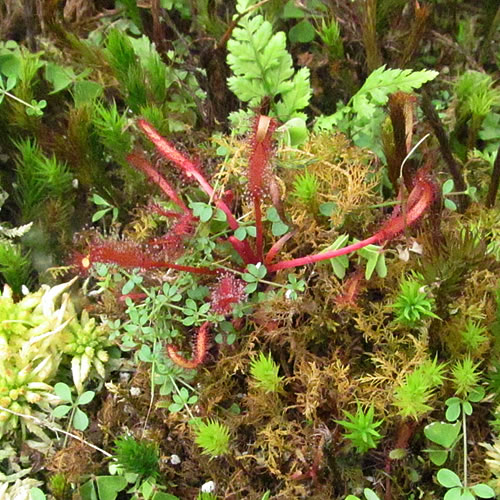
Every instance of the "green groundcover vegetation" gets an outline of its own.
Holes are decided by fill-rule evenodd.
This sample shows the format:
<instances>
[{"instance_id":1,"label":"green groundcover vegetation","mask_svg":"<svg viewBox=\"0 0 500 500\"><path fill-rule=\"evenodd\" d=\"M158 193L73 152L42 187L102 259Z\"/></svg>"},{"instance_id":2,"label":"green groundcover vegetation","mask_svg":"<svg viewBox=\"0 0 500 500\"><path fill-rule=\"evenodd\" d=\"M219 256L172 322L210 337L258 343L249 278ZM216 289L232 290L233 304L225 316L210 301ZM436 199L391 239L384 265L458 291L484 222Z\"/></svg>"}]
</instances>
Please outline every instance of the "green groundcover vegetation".
<instances>
[{"instance_id":1,"label":"green groundcover vegetation","mask_svg":"<svg viewBox=\"0 0 500 500\"><path fill-rule=\"evenodd\" d=\"M3 0L0 4L0 498L7 500L338 500L466 500L500 497L500 209L497 195L500 179L500 8L496 0L147 0Z\"/></svg>"}]
</instances>

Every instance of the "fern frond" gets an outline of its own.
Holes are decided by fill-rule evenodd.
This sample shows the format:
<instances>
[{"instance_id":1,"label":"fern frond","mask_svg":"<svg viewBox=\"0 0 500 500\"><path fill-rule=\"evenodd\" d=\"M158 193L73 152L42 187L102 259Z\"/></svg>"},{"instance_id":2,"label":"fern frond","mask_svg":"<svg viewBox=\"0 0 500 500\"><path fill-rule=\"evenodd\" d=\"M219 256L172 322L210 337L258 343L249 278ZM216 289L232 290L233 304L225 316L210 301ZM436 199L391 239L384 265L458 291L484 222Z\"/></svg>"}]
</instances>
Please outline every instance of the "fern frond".
<instances>
[{"instance_id":1,"label":"fern frond","mask_svg":"<svg viewBox=\"0 0 500 500\"><path fill-rule=\"evenodd\" d=\"M352 97L352 107L357 110L361 111L367 100L378 106L387 104L389 94L399 91L404 92L410 92L421 87L425 83L433 79L439 74L437 71L427 70L413 71L409 69L388 69L383 65L372 72L357 93Z\"/></svg>"},{"instance_id":2,"label":"fern frond","mask_svg":"<svg viewBox=\"0 0 500 500\"><path fill-rule=\"evenodd\" d=\"M311 90L309 82L309 71L306 67L295 73L291 56L286 49L286 36L284 32L273 33L271 23L265 20L262 15L255 15L247 14L242 17L227 44L228 52L227 61L234 75L228 79L228 86L242 102L248 102L250 106L257 106L265 96L271 98L273 112L278 116L279 120L284 122L295 116L303 118L303 114L297 115L297 111L304 108L308 105L311 94ZM245 12L251 3L247 0L240 0L237 4L237 11L241 13ZM274 97L281 95L281 100L276 103Z\"/></svg>"},{"instance_id":3,"label":"fern frond","mask_svg":"<svg viewBox=\"0 0 500 500\"><path fill-rule=\"evenodd\" d=\"M27 233L30 229L32 225L32 222L28 223L18 227L10 228L0 225L0 238L4 237L8 239L11 239L20 237Z\"/></svg>"},{"instance_id":4,"label":"fern frond","mask_svg":"<svg viewBox=\"0 0 500 500\"><path fill-rule=\"evenodd\" d=\"M276 105L276 110L278 117L299 117L305 119L307 118L305 114L295 112L308 106L311 95L311 91L309 79L309 68L301 68L294 76L292 80L292 86L290 90L282 94L282 98Z\"/></svg>"},{"instance_id":5,"label":"fern frond","mask_svg":"<svg viewBox=\"0 0 500 500\"><path fill-rule=\"evenodd\" d=\"M385 117L382 107L388 102L389 95L398 91L409 92L419 88L425 83L435 78L439 73L431 70L414 71L407 69L388 69L383 65L372 72L368 77L363 85L345 107L341 102L334 114L326 116L321 116L316 120L315 131L329 131L336 127L352 138L357 146L370 149L383 158L383 153L380 147L379 137L382 123Z\"/></svg>"}]
</instances>

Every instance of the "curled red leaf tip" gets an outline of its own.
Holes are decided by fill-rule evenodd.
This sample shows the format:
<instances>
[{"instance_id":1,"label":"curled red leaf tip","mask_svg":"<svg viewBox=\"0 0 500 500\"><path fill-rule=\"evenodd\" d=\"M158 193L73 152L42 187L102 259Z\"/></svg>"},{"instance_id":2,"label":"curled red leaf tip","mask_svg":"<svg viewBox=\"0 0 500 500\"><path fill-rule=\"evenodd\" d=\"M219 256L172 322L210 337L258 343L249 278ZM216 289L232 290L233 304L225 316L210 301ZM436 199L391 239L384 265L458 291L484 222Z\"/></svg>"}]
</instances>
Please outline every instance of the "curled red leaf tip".
<instances>
[{"instance_id":1,"label":"curled red leaf tip","mask_svg":"<svg viewBox=\"0 0 500 500\"><path fill-rule=\"evenodd\" d=\"M166 347L167 353L172 362L185 369L194 369L204 362L208 351L209 337L210 336L209 331L210 325L209 321L202 324L197 333L191 359L187 359L179 353L178 347L170 343Z\"/></svg>"}]
</instances>

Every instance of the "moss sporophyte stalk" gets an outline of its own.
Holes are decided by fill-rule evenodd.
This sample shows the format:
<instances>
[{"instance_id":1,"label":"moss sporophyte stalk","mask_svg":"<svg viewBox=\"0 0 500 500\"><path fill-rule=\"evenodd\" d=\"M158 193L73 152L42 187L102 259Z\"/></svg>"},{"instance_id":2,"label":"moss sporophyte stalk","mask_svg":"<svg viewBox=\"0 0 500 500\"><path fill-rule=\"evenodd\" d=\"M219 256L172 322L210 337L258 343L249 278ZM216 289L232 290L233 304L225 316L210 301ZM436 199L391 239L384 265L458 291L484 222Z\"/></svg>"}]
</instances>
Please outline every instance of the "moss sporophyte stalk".
<instances>
[{"instance_id":1,"label":"moss sporophyte stalk","mask_svg":"<svg viewBox=\"0 0 500 500\"><path fill-rule=\"evenodd\" d=\"M256 278L256 285L266 276L271 277L281 270L294 268L339 257L373 245L384 243L399 235L405 228L414 224L427 212L434 199L435 187L428 173L428 167L421 168L414 176L413 187L406 201L405 210L394 209L393 215L373 236L344 247L289 259L279 259L280 252L294 234L289 232L278 239L266 253L264 223L261 208L263 197L269 197L271 159L273 155L273 136L278 124L276 119L260 114L255 119L250 143L251 149L248 161L248 185L255 218L255 244L251 246L249 238L239 239L234 234L242 227L223 197L211 186L198 165L160 135L152 125L143 119L138 120L137 124L154 145L157 151L186 177L195 181L208 197L211 204L222 212L230 234L225 238L242 261L231 267L181 265L175 262L182 250L182 242L196 236L198 225L203 223L188 206L170 183L142 153L131 153L127 158L131 165L145 174L152 183L156 184L177 210L166 211L160 208L152 208L163 215L177 221L164 236L141 244L130 241L113 241L98 239L92 241L86 253L76 257L75 263L80 269L87 270L95 263L110 263L130 268L153 269L169 269L207 276L219 276L219 281L212 293L212 309L223 314L231 313L231 305L240 303L246 298L237 275L248 270L249 266L262 266L263 275ZM172 360L187 368L193 368L202 362L205 356L202 350L207 347L206 337L211 325L205 322L198 333L192 361L180 359L175 345L169 345L167 350ZM165 257L170 255L175 258L165 261Z\"/></svg>"}]
</instances>

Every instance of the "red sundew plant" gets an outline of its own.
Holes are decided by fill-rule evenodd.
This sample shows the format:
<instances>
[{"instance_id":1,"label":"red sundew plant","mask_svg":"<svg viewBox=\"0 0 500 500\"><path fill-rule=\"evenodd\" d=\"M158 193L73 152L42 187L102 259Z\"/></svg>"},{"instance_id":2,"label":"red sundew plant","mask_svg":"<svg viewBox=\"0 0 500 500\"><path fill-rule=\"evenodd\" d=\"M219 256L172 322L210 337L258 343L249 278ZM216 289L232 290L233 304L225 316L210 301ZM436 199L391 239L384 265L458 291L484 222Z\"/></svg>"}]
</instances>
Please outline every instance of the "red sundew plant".
<instances>
[{"instance_id":1,"label":"red sundew plant","mask_svg":"<svg viewBox=\"0 0 500 500\"><path fill-rule=\"evenodd\" d=\"M191 359L187 359L180 354L177 347L172 344L167 344L167 353L172 361L183 368L188 369L194 369L204 362L208 351L208 346L210 335L209 327L211 326L209 322L205 322L199 329L196 335L193 348L192 357Z\"/></svg>"},{"instance_id":2,"label":"red sundew plant","mask_svg":"<svg viewBox=\"0 0 500 500\"><path fill-rule=\"evenodd\" d=\"M267 195L266 189L271 183L270 162L273 152L273 134L278 124L275 119L260 114L253 128L248 173L248 186L254 208L256 235L254 248L246 239L241 241L232 234L227 239L244 263L244 268L235 267L234 272L249 271L248 266L260 268L261 263L266 266L267 273L275 273L279 271L331 259L357 251L369 245L387 242L418 221L426 212L434 200L436 189L429 176L427 166L417 172L404 211L398 205L389 220L371 237L342 248L286 260L279 260L279 254L283 246L295 234L291 231L283 236L265 253L265 246L261 205L263 197ZM94 263L113 263L123 267L148 269L161 268L170 269L203 275L221 275L219 281L212 293L211 302L213 311L223 314L231 313L232 305L245 299L244 285L227 268L223 270L202 266L191 266L176 264L170 257L177 256L184 239L193 234L198 219L184 202L175 189L142 154L134 153L127 157L130 164L145 174L149 180L156 184L180 211L169 211L153 206L152 210L167 217L178 219L165 236L151 240L144 245L128 242L93 241L88 253L77 266L87 269ZM224 199L231 199L231 192L220 195L214 190L197 165L158 133L147 121L140 119L137 124L154 145L159 153L187 177L197 182L213 204L225 214L228 225L233 232L241 226ZM166 350L173 361L184 368L194 368L204 361L208 342L209 323L204 323L199 329L192 360L185 360L178 352L176 347L170 344Z\"/></svg>"},{"instance_id":3,"label":"red sundew plant","mask_svg":"<svg viewBox=\"0 0 500 500\"><path fill-rule=\"evenodd\" d=\"M227 273L227 274L221 276L217 284L212 291L211 296L211 308L215 313L226 315L231 313L233 304L241 303L246 297L245 289L246 283L232 274Z\"/></svg>"}]
</instances>

